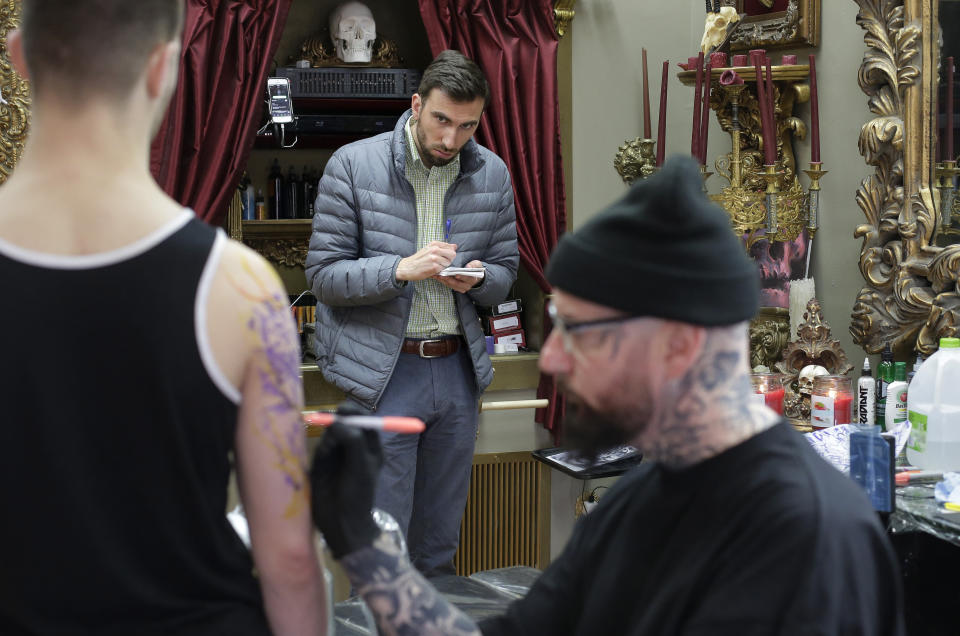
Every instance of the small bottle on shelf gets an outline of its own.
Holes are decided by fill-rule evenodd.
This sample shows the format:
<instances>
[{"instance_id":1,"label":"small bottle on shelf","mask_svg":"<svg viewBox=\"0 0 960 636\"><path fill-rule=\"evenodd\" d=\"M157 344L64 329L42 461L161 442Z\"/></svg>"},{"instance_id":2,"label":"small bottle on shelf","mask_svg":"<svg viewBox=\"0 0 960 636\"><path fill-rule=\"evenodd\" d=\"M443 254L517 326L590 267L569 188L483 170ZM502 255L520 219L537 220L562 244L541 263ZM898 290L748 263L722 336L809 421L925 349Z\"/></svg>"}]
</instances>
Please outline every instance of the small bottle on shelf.
<instances>
[{"instance_id":1,"label":"small bottle on shelf","mask_svg":"<svg viewBox=\"0 0 960 636\"><path fill-rule=\"evenodd\" d=\"M275 158L271 167L268 177L267 189L268 201L268 218L273 219L279 219L283 210L284 190L284 180L278 158Z\"/></svg>"},{"instance_id":2,"label":"small bottle on shelf","mask_svg":"<svg viewBox=\"0 0 960 636\"><path fill-rule=\"evenodd\" d=\"M256 196L255 189L249 176L250 175L244 174L244 182L245 186L241 195L244 201L244 214L242 218L245 220L251 220L256 218Z\"/></svg>"},{"instance_id":3,"label":"small bottle on shelf","mask_svg":"<svg viewBox=\"0 0 960 636\"><path fill-rule=\"evenodd\" d=\"M288 219L299 218L300 206L300 181L293 166L289 166L286 180L285 195L284 199L285 205L281 218Z\"/></svg>"},{"instance_id":4,"label":"small bottle on shelf","mask_svg":"<svg viewBox=\"0 0 960 636\"><path fill-rule=\"evenodd\" d=\"M267 209L262 190L258 190L255 199L255 220L266 220L268 217Z\"/></svg>"},{"instance_id":5,"label":"small bottle on shelf","mask_svg":"<svg viewBox=\"0 0 960 636\"><path fill-rule=\"evenodd\" d=\"M238 186L241 206L241 220L250 220L254 218L255 211L254 207L255 203L252 197L248 198L247 194L250 183L249 178L245 172Z\"/></svg>"},{"instance_id":6,"label":"small bottle on shelf","mask_svg":"<svg viewBox=\"0 0 960 636\"><path fill-rule=\"evenodd\" d=\"M311 195L312 190L311 173L305 164L301 175L300 186L300 195L302 202L299 218L307 219L312 218L312 211L313 199Z\"/></svg>"}]
</instances>

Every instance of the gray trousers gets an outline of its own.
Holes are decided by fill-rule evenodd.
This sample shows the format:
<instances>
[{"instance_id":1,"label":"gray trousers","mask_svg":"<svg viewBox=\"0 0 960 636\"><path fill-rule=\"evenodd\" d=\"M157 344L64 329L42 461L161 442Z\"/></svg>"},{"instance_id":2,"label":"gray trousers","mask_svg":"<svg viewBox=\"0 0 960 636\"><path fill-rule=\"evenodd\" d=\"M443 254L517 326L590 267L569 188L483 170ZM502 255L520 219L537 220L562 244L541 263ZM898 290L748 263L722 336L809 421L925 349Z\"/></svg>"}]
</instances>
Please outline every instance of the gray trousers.
<instances>
[{"instance_id":1,"label":"gray trousers","mask_svg":"<svg viewBox=\"0 0 960 636\"><path fill-rule=\"evenodd\" d=\"M469 352L463 343L457 353L440 358L424 359L415 354L401 354L376 411L377 415L399 415L419 417L426 423L426 430L420 435L381 433L384 461L377 487L375 505L395 517L407 539L412 564L426 576L454 573L453 560L459 541L459 530L467 496L478 422L477 387Z\"/></svg>"}]
</instances>

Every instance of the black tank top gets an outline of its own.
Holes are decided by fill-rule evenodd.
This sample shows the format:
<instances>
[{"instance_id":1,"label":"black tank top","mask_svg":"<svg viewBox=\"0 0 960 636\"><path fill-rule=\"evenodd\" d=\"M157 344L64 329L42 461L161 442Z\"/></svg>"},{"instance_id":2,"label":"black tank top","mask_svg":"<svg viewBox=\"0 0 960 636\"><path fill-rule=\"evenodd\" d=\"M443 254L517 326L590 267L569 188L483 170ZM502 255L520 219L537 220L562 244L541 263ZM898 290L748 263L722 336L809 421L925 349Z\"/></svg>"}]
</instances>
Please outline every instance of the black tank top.
<instances>
[{"instance_id":1,"label":"black tank top","mask_svg":"<svg viewBox=\"0 0 960 636\"><path fill-rule=\"evenodd\" d=\"M240 394L219 374L196 316L225 239L187 211L153 235L118 251L86 256L56 256L27 251L0 240L0 357L0 515L0 634L232 634L267 633L251 558L224 515Z\"/></svg>"}]
</instances>

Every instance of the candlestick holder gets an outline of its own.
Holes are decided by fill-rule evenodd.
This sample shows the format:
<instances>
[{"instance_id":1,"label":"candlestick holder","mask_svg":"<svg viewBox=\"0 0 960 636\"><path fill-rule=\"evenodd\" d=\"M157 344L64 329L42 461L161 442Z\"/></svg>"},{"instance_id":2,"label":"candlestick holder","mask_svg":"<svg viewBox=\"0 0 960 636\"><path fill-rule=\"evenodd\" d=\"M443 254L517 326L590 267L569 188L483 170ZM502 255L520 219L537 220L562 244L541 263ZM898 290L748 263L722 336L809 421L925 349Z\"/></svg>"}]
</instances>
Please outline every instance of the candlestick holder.
<instances>
[{"instance_id":1,"label":"candlestick holder","mask_svg":"<svg viewBox=\"0 0 960 636\"><path fill-rule=\"evenodd\" d=\"M614 160L614 166L618 173L626 184L630 185L639 178L646 178L655 173L657 169L654 151L656 140L639 137L633 140L629 140L620 146Z\"/></svg>"},{"instance_id":2,"label":"candlestick holder","mask_svg":"<svg viewBox=\"0 0 960 636\"><path fill-rule=\"evenodd\" d=\"M705 193L708 191L707 186L707 181L714 173L707 170L707 165L703 164L699 166L702 180L702 186Z\"/></svg>"},{"instance_id":3,"label":"candlestick holder","mask_svg":"<svg viewBox=\"0 0 960 636\"><path fill-rule=\"evenodd\" d=\"M794 105L810 100L810 88L805 82L809 74L809 66L805 65L773 66L775 137L769 140L762 138L759 104L756 97L754 68L748 66L711 70L710 80L715 82L709 106L714 110L722 129L731 135L731 152L716 159L716 173L729 182L718 194L710 197L727 210L734 233L745 237L748 251L760 239L782 242L795 240L805 229L813 227L815 232L819 224L819 198L820 180L825 173L820 168L821 164L811 164L810 171L805 171L811 178L815 218L811 220L810 196L799 182L792 146L793 134L802 139L806 136L806 123L792 115ZM770 167L765 164L762 145L772 143L776 149L776 159ZM720 83L720 75L733 71L743 83ZM695 74L692 70L679 73L680 81L689 86L695 82Z\"/></svg>"},{"instance_id":4,"label":"candlestick holder","mask_svg":"<svg viewBox=\"0 0 960 636\"><path fill-rule=\"evenodd\" d=\"M738 187L742 185L742 162L740 154L741 135L740 113L739 115L741 93L746 88L746 84L731 84L724 86L726 93L729 97L731 110L731 126L732 148L730 170L731 168L731 185Z\"/></svg>"},{"instance_id":5,"label":"candlestick holder","mask_svg":"<svg viewBox=\"0 0 960 636\"><path fill-rule=\"evenodd\" d=\"M808 188L807 211L807 224L806 228L810 239L813 239L819 227L820 203L820 180L828 171L822 170L822 162L810 162L810 168L803 171L810 178L810 184Z\"/></svg>"},{"instance_id":6,"label":"candlestick holder","mask_svg":"<svg viewBox=\"0 0 960 636\"><path fill-rule=\"evenodd\" d=\"M938 188L940 193L940 199L939 204L942 230L946 233L957 233L951 229L956 203L956 188L954 180L957 175L960 175L960 171L955 160L947 160L939 164L936 171L939 178Z\"/></svg>"},{"instance_id":7,"label":"candlestick holder","mask_svg":"<svg viewBox=\"0 0 960 636\"><path fill-rule=\"evenodd\" d=\"M779 192L777 187L778 175L775 164L765 164L763 176L767 184L765 194L765 205L767 214L766 221L766 233L770 235L776 235L778 232L778 197Z\"/></svg>"}]
</instances>

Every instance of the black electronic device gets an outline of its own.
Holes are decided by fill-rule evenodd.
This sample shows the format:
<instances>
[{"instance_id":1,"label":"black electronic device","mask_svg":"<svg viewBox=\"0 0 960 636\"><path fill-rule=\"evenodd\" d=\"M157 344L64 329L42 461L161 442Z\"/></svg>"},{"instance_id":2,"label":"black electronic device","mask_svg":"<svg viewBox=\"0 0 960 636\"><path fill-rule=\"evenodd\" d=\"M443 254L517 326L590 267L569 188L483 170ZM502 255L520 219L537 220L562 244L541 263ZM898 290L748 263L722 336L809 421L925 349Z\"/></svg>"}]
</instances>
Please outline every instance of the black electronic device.
<instances>
[{"instance_id":1,"label":"black electronic device","mask_svg":"<svg viewBox=\"0 0 960 636\"><path fill-rule=\"evenodd\" d=\"M290 79L292 87L292 93L295 97L330 98L360 98L364 99L407 98L413 95L417 90L421 75L420 71L414 69L352 68L337 67L329 68L312 68L278 67L276 71L278 76Z\"/></svg>"},{"instance_id":2,"label":"black electronic device","mask_svg":"<svg viewBox=\"0 0 960 636\"><path fill-rule=\"evenodd\" d=\"M392 131L400 115L384 115L362 114L349 115L321 114L317 115L299 115L291 128L299 134L336 134L345 135L362 134L371 135Z\"/></svg>"}]
</instances>

